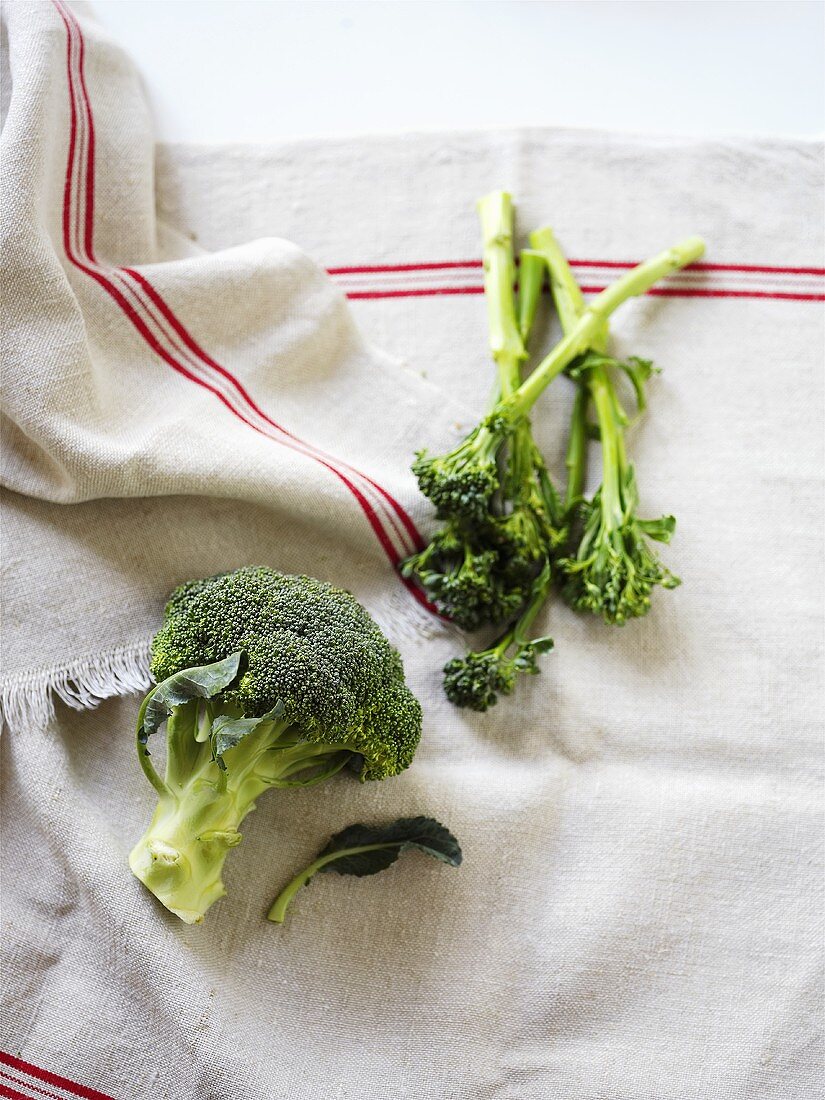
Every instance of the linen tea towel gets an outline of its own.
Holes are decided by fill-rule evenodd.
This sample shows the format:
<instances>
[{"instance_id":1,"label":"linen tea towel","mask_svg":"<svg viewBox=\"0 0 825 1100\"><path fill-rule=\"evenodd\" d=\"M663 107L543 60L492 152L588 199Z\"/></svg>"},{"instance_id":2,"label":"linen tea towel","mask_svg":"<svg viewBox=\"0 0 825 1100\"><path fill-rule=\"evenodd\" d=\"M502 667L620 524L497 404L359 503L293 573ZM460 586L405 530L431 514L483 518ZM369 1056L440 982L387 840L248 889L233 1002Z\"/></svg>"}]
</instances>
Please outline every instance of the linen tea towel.
<instances>
[{"instance_id":1,"label":"linen tea towel","mask_svg":"<svg viewBox=\"0 0 825 1100\"><path fill-rule=\"evenodd\" d=\"M228 871L229 894L199 930L166 919L126 870L126 856L151 807L133 752L134 696L77 715L59 704L43 730L26 721L0 740L4 769L3 1087L20 1093L193 1100L343 1097L418 1100L673 1100L806 1100L820 1094L821 828L821 616L810 583L821 571L823 460L819 417L822 332L821 148L812 142L712 141L534 130L290 143L263 147L164 147L157 151L157 208L164 221L212 252L278 232L331 268L361 331L478 415L490 383L473 198L502 184L516 194L520 229L552 221L588 289L682 233L700 231L712 242L707 265L616 316L617 351L650 355L665 371L631 440L647 511L674 510L680 525L667 557L685 585L656 603L648 619L616 632L553 604L544 623L558 647L520 694L483 717L458 711L443 700L438 668L461 647L448 633L397 635L411 684L425 706L426 730L414 766L395 781L363 787L342 780L288 799L262 799ZM388 608L395 574L322 523L280 517L277 506L201 496L92 500L66 507L13 494L15 549L16 600L28 667L65 667L72 655L146 643L173 580L253 560L346 578L374 609ZM275 938L262 916L276 887L317 850L319 839L352 821L385 819L427 807L451 824L466 850L462 870L448 876L415 861L372 882L322 882L301 893L293 919ZM560 379L537 410L536 429L555 472L562 467L570 388ZM87 86L94 119L106 85ZM142 372L164 362L147 350Z\"/></svg>"},{"instance_id":2,"label":"linen tea towel","mask_svg":"<svg viewBox=\"0 0 825 1100\"><path fill-rule=\"evenodd\" d=\"M353 565L336 562L337 583L353 585L372 569L380 579L375 611L401 628L435 630L435 619L391 571L420 544L421 503L408 467L414 448L455 435L457 412L432 386L367 345L356 330L342 293L302 250L274 237L208 254L157 221L154 206L154 151L147 108L132 64L93 22L81 24L71 8L59 2L6 4L10 87L3 128L3 378L3 484L21 497L64 505L103 498L183 495L247 501L268 508L285 558L291 546L305 544L304 527L332 531ZM55 617L49 644L62 632L66 657L57 670L15 626L30 621L31 562L14 554L33 522L30 505L12 497L7 511L9 627L3 684L7 720L49 712L49 690L81 704L145 682L145 646L124 648L118 640L124 625L114 579L93 652L71 651L77 637ZM192 530L171 520L173 540L214 541L219 560L244 561L237 534L225 526L217 536L204 516ZM97 571L75 574L74 585L94 587L94 603L105 604ZM151 546L170 537L168 529L136 529L131 536ZM166 557L146 575L163 592L170 582ZM100 521L96 536L105 541L106 523Z\"/></svg>"}]
</instances>

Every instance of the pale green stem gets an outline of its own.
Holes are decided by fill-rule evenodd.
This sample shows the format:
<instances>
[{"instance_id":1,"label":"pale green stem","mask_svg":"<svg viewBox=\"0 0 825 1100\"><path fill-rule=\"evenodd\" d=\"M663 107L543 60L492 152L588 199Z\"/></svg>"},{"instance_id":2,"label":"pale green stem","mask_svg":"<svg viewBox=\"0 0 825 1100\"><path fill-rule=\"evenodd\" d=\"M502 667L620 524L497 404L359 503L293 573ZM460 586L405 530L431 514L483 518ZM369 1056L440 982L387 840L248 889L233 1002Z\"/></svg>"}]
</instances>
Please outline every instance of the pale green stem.
<instances>
[{"instance_id":1,"label":"pale green stem","mask_svg":"<svg viewBox=\"0 0 825 1100\"><path fill-rule=\"evenodd\" d=\"M518 323L521 336L525 346L528 342L541 296L546 270L545 258L538 252L526 249L520 252L518 292Z\"/></svg>"},{"instance_id":2,"label":"pale green stem","mask_svg":"<svg viewBox=\"0 0 825 1100\"><path fill-rule=\"evenodd\" d=\"M394 843L377 843L370 845L358 846L346 849L337 850L317 859L291 880L274 901L267 915L267 919L275 923L283 923L286 911L296 893L307 884L312 877L322 868L335 860L351 855L399 846Z\"/></svg>"},{"instance_id":3,"label":"pale green stem","mask_svg":"<svg viewBox=\"0 0 825 1100\"><path fill-rule=\"evenodd\" d=\"M704 253L704 241L694 237L685 240L632 269L599 294L589 305L570 333L562 339L550 353L535 369L512 396L509 403L516 414L526 414L547 385L579 355L593 346L593 341L598 338L608 317L623 303L632 297L644 294L661 278L697 260Z\"/></svg>"},{"instance_id":4,"label":"pale green stem","mask_svg":"<svg viewBox=\"0 0 825 1100\"><path fill-rule=\"evenodd\" d=\"M168 721L166 784L152 770L159 799L151 824L130 855L130 869L165 906L187 923L200 923L210 905L225 893L221 874L228 850L241 841L240 826L262 792L271 787L305 785L328 778L346 764L353 754L347 745L293 741L294 731L285 721L264 721L240 743L224 752L225 771L212 757L210 743L197 740L199 704L193 703L178 708ZM300 774L320 766L322 771L302 781Z\"/></svg>"},{"instance_id":5,"label":"pale green stem","mask_svg":"<svg viewBox=\"0 0 825 1100\"><path fill-rule=\"evenodd\" d=\"M544 258L549 271L551 291L564 335L568 335L586 310L586 302L569 264L550 227L544 227L533 232L530 238L534 250ZM601 352L605 351L607 339L607 327L605 323L603 331L596 336L592 344L593 349Z\"/></svg>"},{"instance_id":6,"label":"pale green stem","mask_svg":"<svg viewBox=\"0 0 825 1100\"><path fill-rule=\"evenodd\" d=\"M568 473L566 496L566 504L568 508L582 497L586 471L587 439L587 412L589 397L586 386L581 384L576 387L576 394L571 419L570 432L565 462Z\"/></svg>"},{"instance_id":7,"label":"pale green stem","mask_svg":"<svg viewBox=\"0 0 825 1100\"><path fill-rule=\"evenodd\" d=\"M613 394L611 384L603 367L597 366L590 370L588 380L599 423L603 469L600 501L602 512L609 526L617 527L621 525L623 513L621 494L621 484L623 468L624 445L621 431L617 429Z\"/></svg>"},{"instance_id":8,"label":"pale green stem","mask_svg":"<svg viewBox=\"0 0 825 1100\"><path fill-rule=\"evenodd\" d=\"M526 354L517 322L514 286L516 278L513 245L514 220L511 196L505 192L494 192L479 200L477 206L482 228L484 281L488 318L490 348L499 369L502 396L507 396L518 388L520 381L520 365Z\"/></svg>"}]
</instances>

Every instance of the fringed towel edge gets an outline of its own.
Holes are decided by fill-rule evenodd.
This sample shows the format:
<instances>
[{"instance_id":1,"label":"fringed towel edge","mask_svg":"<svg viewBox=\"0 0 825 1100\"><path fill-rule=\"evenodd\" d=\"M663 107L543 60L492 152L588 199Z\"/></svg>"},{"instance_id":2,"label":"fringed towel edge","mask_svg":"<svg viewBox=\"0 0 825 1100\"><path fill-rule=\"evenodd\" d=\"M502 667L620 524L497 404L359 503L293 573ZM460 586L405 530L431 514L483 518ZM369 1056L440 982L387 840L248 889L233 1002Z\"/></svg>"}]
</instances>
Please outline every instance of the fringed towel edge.
<instances>
[{"instance_id":1,"label":"fringed towel edge","mask_svg":"<svg viewBox=\"0 0 825 1100\"><path fill-rule=\"evenodd\" d=\"M0 723L11 731L23 728L45 729L55 717L55 700L59 699L74 710L92 709L107 698L146 691L152 683L149 673L149 640L129 647L121 647L110 653L76 660L63 667L29 672L0 685Z\"/></svg>"},{"instance_id":2,"label":"fringed towel edge","mask_svg":"<svg viewBox=\"0 0 825 1100\"><path fill-rule=\"evenodd\" d=\"M75 710L91 709L110 697L146 692L153 682L149 673L149 640L127 647L120 647L107 654L81 658L61 667L26 672L0 684L0 730L5 726L11 731L22 728L45 729L54 718L56 698ZM393 644L427 640L450 631L450 625L415 604L408 592L393 592L380 606L371 608L370 613Z\"/></svg>"}]
</instances>

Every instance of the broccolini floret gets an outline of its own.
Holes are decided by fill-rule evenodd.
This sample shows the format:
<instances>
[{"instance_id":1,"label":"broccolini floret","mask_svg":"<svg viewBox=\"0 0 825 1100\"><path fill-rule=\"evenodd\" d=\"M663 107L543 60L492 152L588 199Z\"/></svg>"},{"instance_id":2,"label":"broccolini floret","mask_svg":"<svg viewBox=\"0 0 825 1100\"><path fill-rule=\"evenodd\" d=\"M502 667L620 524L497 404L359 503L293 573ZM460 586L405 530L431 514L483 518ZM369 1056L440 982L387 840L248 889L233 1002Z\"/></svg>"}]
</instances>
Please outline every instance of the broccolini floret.
<instances>
[{"instance_id":1,"label":"broccolini floret","mask_svg":"<svg viewBox=\"0 0 825 1100\"><path fill-rule=\"evenodd\" d=\"M486 650L468 653L462 657L452 659L444 667L444 689L449 700L457 706L483 712L496 703L500 694L509 695L514 689L519 673L535 674L539 672L537 657L553 648L553 640L548 637L528 639L528 631L546 601L551 581L551 569L548 561L532 586L531 597L516 623Z\"/></svg>"},{"instance_id":2,"label":"broccolini floret","mask_svg":"<svg viewBox=\"0 0 825 1100\"><path fill-rule=\"evenodd\" d=\"M401 658L352 594L310 577L284 575L268 568L247 568L180 586L168 601L164 624L151 646L151 672L159 685L145 698L138 721L138 750L142 766L160 799L152 822L130 857L131 869L166 906L188 923L199 923L209 906L225 892L220 876L228 849L240 841L239 825L265 789L316 784L346 767L366 781L397 775L410 764L421 735L421 708L405 684ZM145 742L165 720L167 725L165 778L161 778L151 764Z\"/></svg>"},{"instance_id":3,"label":"broccolini floret","mask_svg":"<svg viewBox=\"0 0 825 1100\"><path fill-rule=\"evenodd\" d=\"M625 432L629 420L618 396L615 380L620 371L630 380L640 412L646 405L646 384L654 369L649 361L634 357L623 363L606 354L607 323L594 331L589 348L566 368L579 387L571 430L570 495L578 505L578 541L569 555L556 561L563 578L562 593L572 607L597 613L609 624L622 625L629 619L647 614L654 587L675 588L680 582L661 562L648 540L668 542L675 528L675 519L668 515L655 520L643 520L637 517L638 495L634 470L626 457ZM573 332L587 311L580 289L550 229L543 229L532 235L532 244L543 253L549 267L551 286L564 333ZM586 419L586 409L593 404L602 454L602 484L589 502L581 500L583 450L578 445Z\"/></svg>"}]
</instances>

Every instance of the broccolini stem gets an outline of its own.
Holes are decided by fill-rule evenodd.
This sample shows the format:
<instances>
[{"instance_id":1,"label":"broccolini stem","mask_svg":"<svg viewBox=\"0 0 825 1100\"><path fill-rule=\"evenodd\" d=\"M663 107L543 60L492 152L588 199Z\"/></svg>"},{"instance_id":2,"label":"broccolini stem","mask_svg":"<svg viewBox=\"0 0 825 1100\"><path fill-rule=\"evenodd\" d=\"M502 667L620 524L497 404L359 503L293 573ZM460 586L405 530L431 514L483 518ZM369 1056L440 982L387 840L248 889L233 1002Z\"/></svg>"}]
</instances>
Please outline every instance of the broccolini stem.
<instances>
[{"instance_id":1,"label":"broccolini stem","mask_svg":"<svg viewBox=\"0 0 825 1100\"><path fill-rule=\"evenodd\" d=\"M275 900L267 914L267 919L275 923L283 923L287 909L296 893L310 881L314 874L329 863L341 858L355 854L398 846L397 844L381 843L354 847L347 849L339 849L317 859L292 879Z\"/></svg>"},{"instance_id":2,"label":"broccolini stem","mask_svg":"<svg viewBox=\"0 0 825 1100\"><path fill-rule=\"evenodd\" d=\"M533 249L544 259L549 271L551 291L564 336L570 334L586 309L586 302L569 264L550 227L545 227L533 232L530 238ZM607 326L605 322L601 331L592 341L591 348L604 353L607 341Z\"/></svg>"},{"instance_id":3,"label":"broccolini stem","mask_svg":"<svg viewBox=\"0 0 825 1100\"><path fill-rule=\"evenodd\" d=\"M590 369L588 383L598 417L602 452L602 482L600 504L607 527L620 527L624 513L621 491L624 462L624 450L623 429L617 422L615 412L615 401L610 380L604 367L596 366Z\"/></svg>"},{"instance_id":4,"label":"broccolini stem","mask_svg":"<svg viewBox=\"0 0 825 1100\"><path fill-rule=\"evenodd\" d=\"M544 227L532 233L530 239L536 254L541 256L549 270L551 291L564 335L569 335L586 309L585 299L567 261L550 227ZM566 462L568 477L565 505L569 508L582 497L586 473L587 451L587 415L589 403L589 394L585 383L579 382L572 412ZM607 342L607 326L605 322L601 332L594 336L592 345L594 349L603 352Z\"/></svg>"},{"instance_id":5,"label":"broccolini stem","mask_svg":"<svg viewBox=\"0 0 825 1100\"><path fill-rule=\"evenodd\" d=\"M546 602L551 580L551 569L549 561L546 561L541 572L532 584L530 597L518 619L501 637L491 648L493 652L503 657L514 644L519 648L528 641L528 633L538 614Z\"/></svg>"},{"instance_id":6,"label":"broccolini stem","mask_svg":"<svg viewBox=\"0 0 825 1100\"><path fill-rule=\"evenodd\" d=\"M541 572L534 582L532 587L530 599L515 625L513 633L513 639L519 646L527 641L527 635L536 617L545 603L550 585L551 579L551 570L549 560L544 565Z\"/></svg>"},{"instance_id":7,"label":"broccolini stem","mask_svg":"<svg viewBox=\"0 0 825 1100\"><path fill-rule=\"evenodd\" d=\"M590 348L603 330L604 321L628 298L644 294L661 278L695 261L704 253L704 241L693 236L632 269L600 293L590 304L569 334L565 336L510 397L509 403L516 414L526 414L549 383L579 355Z\"/></svg>"},{"instance_id":8,"label":"broccolini stem","mask_svg":"<svg viewBox=\"0 0 825 1100\"><path fill-rule=\"evenodd\" d=\"M568 478L565 503L568 509L583 496L586 471L587 445L587 412L589 401L589 395L586 385L580 383L576 389L576 396L574 401L565 463L568 471Z\"/></svg>"},{"instance_id":9,"label":"broccolini stem","mask_svg":"<svg viewBox=\"0 0 825 1100\"><path fill-rule=\"evenodd\" d=\"M531 332L541 294L545 276L546 264L544 256L539 252L525 248L520 254L518 290L518 324L521 337L526 347Z\"/></svg>"},{"instance_id":10,"label":"broccolini stem","mask_svg":"<svg viewBox=\"0 0 825 1100\"><path fill-rule=\"evenodd\" d=\"M514 219L511 197L508 193L501 191L492 193L480 199L477 205L482 231L485 299L487 304L490 348L499 370L502 396L507 396L518 388L520 381L520 363L527 357L517 321L514 288L516 278L513 245Z\"/></svg>"}]
</instances>

